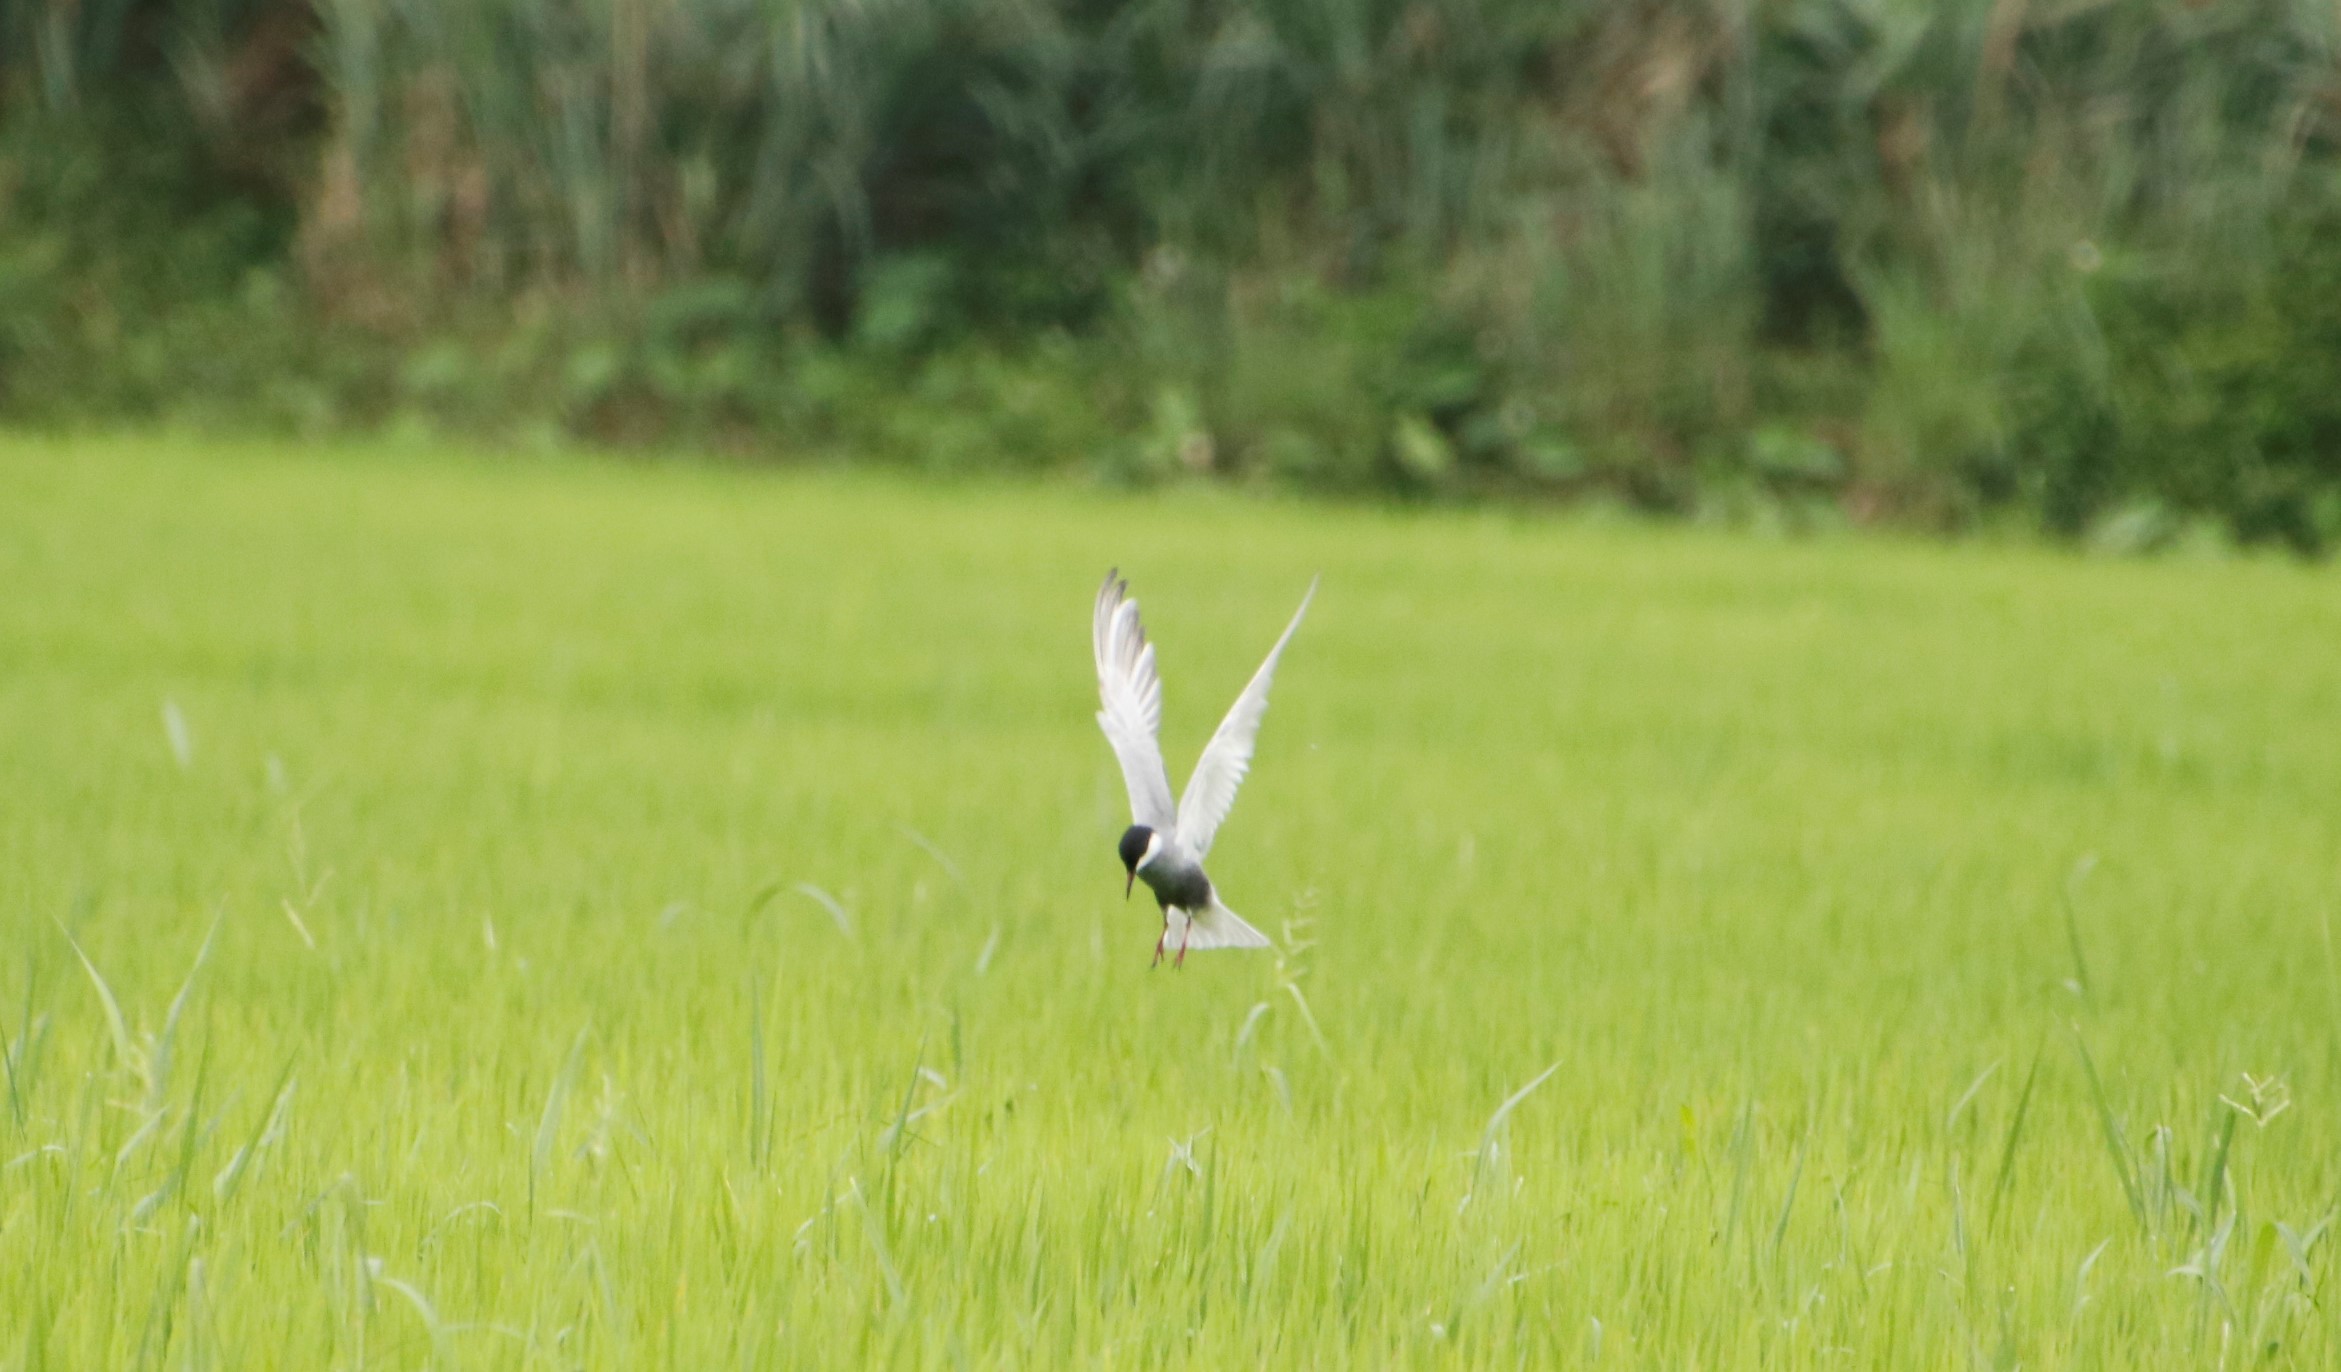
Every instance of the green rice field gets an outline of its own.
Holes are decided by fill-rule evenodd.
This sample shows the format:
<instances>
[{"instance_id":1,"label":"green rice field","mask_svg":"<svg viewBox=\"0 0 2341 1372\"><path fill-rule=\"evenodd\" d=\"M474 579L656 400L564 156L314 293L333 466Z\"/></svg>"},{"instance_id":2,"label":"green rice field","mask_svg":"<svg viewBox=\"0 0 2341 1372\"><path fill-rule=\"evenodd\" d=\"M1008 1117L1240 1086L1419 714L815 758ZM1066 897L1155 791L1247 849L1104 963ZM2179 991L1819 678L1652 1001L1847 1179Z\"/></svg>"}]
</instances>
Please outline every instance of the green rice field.
<instances>
[{"instance_id":1,"label":"green rice field","mask_svg":"<svg viewBox=\"0 0 2341 1372\"><path fill-rule=\"evenodd\" d=\"M2341 1362L2333 1221L2341 1200L2341 587L2330 570L2271 560L2106 561L2038 549L1838 537L1798 542L1571 517L1306 506L1196 491L1153 496L367 447L328 450L17 437L0 449L0 1368L2331 1367ZM1210 859L1227 901L1280 945L1150 969L1156 912L1122 893L1123 786L1094 720L1090 601L1110 565L1129 575L1159 650L1176 783L1317 572L1323 588L1284 660L1251 777Z\"/></svg>"}]
</instances>

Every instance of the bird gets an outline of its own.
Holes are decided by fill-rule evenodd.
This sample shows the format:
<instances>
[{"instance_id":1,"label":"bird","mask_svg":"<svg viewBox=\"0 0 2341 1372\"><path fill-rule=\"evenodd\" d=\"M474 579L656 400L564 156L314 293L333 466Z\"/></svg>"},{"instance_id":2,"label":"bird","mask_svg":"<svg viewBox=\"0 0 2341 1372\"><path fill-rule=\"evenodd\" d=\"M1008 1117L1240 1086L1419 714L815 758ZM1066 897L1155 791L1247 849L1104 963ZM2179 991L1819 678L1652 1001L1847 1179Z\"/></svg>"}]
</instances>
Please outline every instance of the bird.
<instances>
[{"instance_id":1,"label":"bird","mask_svg":"<svg viewBox=\"0 0 2341 1372\"><path fill-rule=\"evenodd\" d=\"M1097 720L1120 764L1134 820L1118 840L1118 854L1126 870L1125 897L1144 879L1161 907L1164 925L1155 947L1154 966L1175 941L1174 967L1181 967L1189 950L1269 947L1270 940L1224 904L1202 865L1247 773L1279 658L1306 614L1319 582L1313 579L1296 613L1206 745L1175 808L1158 740L1162 689L1155 658L1127 584L1117 569L1109 571L1094 606L1093 645L1101 699Z\"/></svg>"}]
</instances>

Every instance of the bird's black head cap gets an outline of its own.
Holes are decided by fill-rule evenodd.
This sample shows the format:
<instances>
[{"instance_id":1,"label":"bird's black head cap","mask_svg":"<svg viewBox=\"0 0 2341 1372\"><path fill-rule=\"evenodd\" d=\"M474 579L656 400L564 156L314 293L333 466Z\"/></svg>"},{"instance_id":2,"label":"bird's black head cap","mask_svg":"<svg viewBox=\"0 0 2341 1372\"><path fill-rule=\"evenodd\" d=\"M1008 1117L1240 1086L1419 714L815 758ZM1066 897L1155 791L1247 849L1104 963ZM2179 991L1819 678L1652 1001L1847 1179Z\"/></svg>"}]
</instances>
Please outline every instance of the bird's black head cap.
<instances>
[{"instance_id":1,"label":"bird's black head cap","mask_svg":"<svg viewBox=\"0 0 2341 1372\"><path fill-rule=\"evenodd\" d=\"M1143 825L1133 825L1125 831L1119 842L1118 851L1126 869L1133 871L1144 856L1154 831Z\"/></svg>"}]
</instances>

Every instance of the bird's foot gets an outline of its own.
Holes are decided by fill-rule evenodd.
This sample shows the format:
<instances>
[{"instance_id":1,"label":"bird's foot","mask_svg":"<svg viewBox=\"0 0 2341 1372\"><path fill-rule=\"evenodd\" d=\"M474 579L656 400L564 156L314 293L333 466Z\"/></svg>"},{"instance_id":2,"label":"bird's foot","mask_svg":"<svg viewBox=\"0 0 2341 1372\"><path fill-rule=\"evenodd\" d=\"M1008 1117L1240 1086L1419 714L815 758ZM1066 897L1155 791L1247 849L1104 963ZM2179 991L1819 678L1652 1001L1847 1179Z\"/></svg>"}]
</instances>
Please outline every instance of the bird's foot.
<instances>
[{"instance_id":1,"label":"bird's foot","mask_svg":"<svg viewBox=\"0 0 2341 1372\"><path fill-rule=\"evenodd\" d=\"M1150 967L1159 966L1164 954L1165 949L1164 945L1167 938L1167 925L1162 934L1158 936L1158 940Z\"/></svg>"}]
</instances>

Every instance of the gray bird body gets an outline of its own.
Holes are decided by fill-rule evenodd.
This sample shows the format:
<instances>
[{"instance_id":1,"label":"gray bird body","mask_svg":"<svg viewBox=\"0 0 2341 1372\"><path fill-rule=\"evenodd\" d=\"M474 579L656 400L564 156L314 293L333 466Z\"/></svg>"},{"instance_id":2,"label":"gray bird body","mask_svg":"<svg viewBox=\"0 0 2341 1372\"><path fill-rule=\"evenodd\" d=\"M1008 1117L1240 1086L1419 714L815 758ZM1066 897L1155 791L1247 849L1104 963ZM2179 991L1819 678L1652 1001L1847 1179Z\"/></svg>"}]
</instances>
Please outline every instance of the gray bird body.
<instances>
[{"instance_id":1,"label":"gray bird body","mask_svg":"<svg viewBox=\"0 0 2341 1372\"><path fill-rule=\"evenodd\" d=\"M1137 870L1137 875L1150 889L1162 907L1186 910L1201 910L1209 908L1215 897L1214 889L1201 864L1174 840L1163 846L1153 859Z\"/></svg>"}]
</instances>

